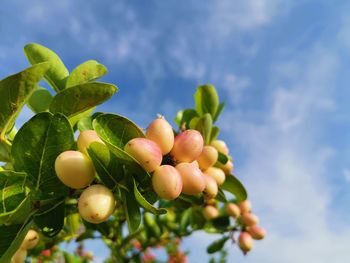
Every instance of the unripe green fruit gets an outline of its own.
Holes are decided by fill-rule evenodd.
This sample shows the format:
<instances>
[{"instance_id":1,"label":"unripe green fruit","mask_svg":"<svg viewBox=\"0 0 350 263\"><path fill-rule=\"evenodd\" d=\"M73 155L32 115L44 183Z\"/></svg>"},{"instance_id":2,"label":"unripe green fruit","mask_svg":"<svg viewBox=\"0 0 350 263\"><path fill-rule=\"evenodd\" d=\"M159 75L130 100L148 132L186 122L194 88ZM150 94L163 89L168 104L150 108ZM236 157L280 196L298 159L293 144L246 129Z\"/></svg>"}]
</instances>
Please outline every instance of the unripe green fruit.
<instances>
[{"instance_id":1,"label":"unripe green fruit","mask_svg":"<svg viewBox=\"0 0 350 263\"><path fill-rule=\"evenodd\" d=\"M220 152L227 155L229 152L229 150L225 142L221 140L214 140L216 141L212 141L210 145L212 146Z\"/></svg>"},{"instance_id":2,"label":"unripe green fruit","mask_svg":"<svg viewBox=\"0 0 350 263\"><path fill-rule=\"evenodd\" d=\"M138 161L138 162L147 172L151 172L161 165L162 159L162 154L161 150L158 145L154 142L148 139L142 138L135 138L131 140L125 145L124 150Z\"/></svg>"},{"instance_id":3,"label":"unripe green fruit","mask_svg":"<svg viewBox=\"0 0 350 263\"><path fill-rule=\"evenodd\" d=\"M253 245L253 240L250 234L246 232L241 232L241 234L239 236L238 242L239 246L244 253L246 253L250 251L252 249Z\"/></svg>"},{"instance_id":4,"label":"unripe green fruit","mask_svg":"<svg viewBox=\"0 0 350 263\"><path fill-rule=\"evenodd\" d=\"M162 155L169 153L172 148L174 144L174 134L173 130L171 126L164 118L165 117L160 117L156 119L148 126L146 133L146 138L153 141L158 145L162 152Z\"/></svg>"},{"instance_id":5,"label":"unripe green fruit","mask_svg":"<svg viewBox=\"0 0 350 263\"><path fill-rule=\"evenodd\" d=\"M181 176L177 170L172 166L168 165L162 165L155 170L152 177L152 185L155 192L162 198L168 200L172 200L178 197L180 194L182 190L183 184Z\"/></svg>"},{"instance_id":6,"label":"unripe green fruit","mask_svg":"<svg viewBox=\"0 0 350 263\"><path fill-rule=\"evenodd\" d=\"M204 209L203 210L203 214L206 219L209 220L213 219L219 216L219 212L217 208L213 206L209 205L207 207L206 205Z\"/></svg>"},{"instance_id":7,"label":"unripe green fruit","mask_svg":"<svg viewBox=\"0 0 350 263\"><path fill-rule=\"evenodd\" d=\"M23 250L33 249L38 243L39 241L39 237L38 233L34 230L30 229L27 233L23 241L22 242L20 249Z\"/></svg>"},{"instance_id":8,"label":"unripe green fruit","mask_svg":"<svg viewBox=\"0 0 350 263\"><path fill-rule=\"evenodd\" d=\"M78 137L77 142L77 146L79 151L85 154L89 154L87 152L87 149L91 143L96 142L98 142L104 144L104 142L102 141L94 130L84 130L86 131L81 131Z\"/></svg>"},{"instance_id":9,"label":"unripe green fruit","mask_svg":"<svg viewBox=\"0 0 350 263\"><path fill-rule=\"evenodd\" d=\"M175 138L174 145L170 153L170 155L174 157L176 161L181 162L187 162L189 163L195 160L201 153L202 152L204 143L202 135L198 131L190 129L178 134Z\"/></svg>"},{"instance_id":10,"label":"unripe green fruit","mask_svg":"<svg viewBox=\"0 0 350 263\"><path fill-rule=\"evenodd\" d=\"M237 205L233 203L229 203L228 205L227 203L226 210L227 214L233 217L234 218L238 218L240 214L240 210L238 206Z\"/></svg>"},{"instance_id":11,"label":"unripe green fruit","mask_svg":"<svg viewBox=\"0 0 350 263\"><path fill-rule=\"evenodd\" d=\"M19 251L18 249L14 255L13 255L11 259L11 263L24 263L27 256L27 250L19 249Z\"/></svg>"},{"instance_id":12,"label":"unripe green fruit","mask_svg":"<svg viewBox=\"0 0 350 263\"><path fill-rule=\"evenodd\" d=\"M112 192L106 187L102 185L97 184L89 187L83 191L79 199L78 203L78 207L79 213L83 219L91 223L96 224L106 221L113 212L115 207L115 199Z\"/></svg>"},{"instance_id":13,"label":"unripe green fruit","mask_svg":"<svg viewBox=\"0 0 350 263\"><path fill-rule=\"evenodd\" d=\"M250 226L257 225L259 222L259 218L255 215L251 213L244 213L243 215L242 213L241 219L244 225L246 226Z\"/></svg>"},{"instance_id":14,"label":"unripe green fruit","mask_svg":"<svg viewBox=\"0 0 350 263\"><path fill-rule=\"evenodd\" d=\"M217 161L218 157L218 151L212 146L207 146L204 146L201 154L200 155L197 159L200 169L205 170L210 167L214 165Z\"/></svg>"},{"instance_id":15,"label":"unripe green fruit","mask_svg":"<svg viewBox=\"0 0 350 263\"><path fill-rule=\"evenodd\" d=\"M204 192L205 196L209 198L215 198L218 192L218 186L216 180L210 176L204 174L205 184Z\"/></svg>"},{"instance_id":16,"label":"unripe green fruit","mask_svg":"<svg viewBox=\"0 0 350 263\"><path fill-rule=\"evenodd\" d=\"M220 169L216 167L209 167L208 169L204 171L205 174L209 176L210 176L215 179L215 180L219 186L225 182L226 177L223 171Z\"/></svg>"},{"instance_id":17,"label":"unripe green fruit","mask_svg":"<svg viewBox=\"0 0 350 263\"><path fill-rule=\"evenodd\" d=\"M245 201L240 202L238 205L241 211L241 214L247 213L251 212L252 208L251 202L249 200L245 200Z\"/></svg>"},{"instance_id":18,"label":"unripe green fruit","mask_svg":"<svg viewBox=\"0 0 350 263\"><path fill-rule=\"evenodd\" d=\"M227 175L233 174L232 173L234 166L232 161L230 160L225 164L217 163L216 167L217 167L223 170L223 172Z\"/></svg>"},{"instance_id":19,"label":"unripe green fruit","mask_svg":"<svg viewBox=\"0 0 350 263\"><path fill-rule=\"evenodd\" d=\"M65 151L60 154L56 159L55 164L55 170L58 177L64 184L74 189L80 189L85 187L89 185L94 180L95 176L95 172L94 167L91 161L87 156L82 153L78 151Z\"/></svg>"},{"instance_id":20,"label":"unripe green fruit","mask_svg":"<svg viewBox=\"0 0 350 263\"><path fill-rule=\"evenodd\" d=\"M256 240L260 240L264 239L264 238L266 235L266 230L261 227L257 225L252 226L247 228L248 233L252 236L252 238Z\"/></svg>"},{"instance_id":21,"label":"unripe green fruit","mask_svg":"<svg viewBox=\"0 0 350 263\"><path fill-rule=\"evenodd\" d=\"M205 180L203 174L200 169L195 166L194 164L190 163L181 163L176 166L176 170L178 171L181 176L183 184L182 191L184 193L190 195L195 195L200 193L204 190L205 186Z\"/></svg>"}]
</instances>

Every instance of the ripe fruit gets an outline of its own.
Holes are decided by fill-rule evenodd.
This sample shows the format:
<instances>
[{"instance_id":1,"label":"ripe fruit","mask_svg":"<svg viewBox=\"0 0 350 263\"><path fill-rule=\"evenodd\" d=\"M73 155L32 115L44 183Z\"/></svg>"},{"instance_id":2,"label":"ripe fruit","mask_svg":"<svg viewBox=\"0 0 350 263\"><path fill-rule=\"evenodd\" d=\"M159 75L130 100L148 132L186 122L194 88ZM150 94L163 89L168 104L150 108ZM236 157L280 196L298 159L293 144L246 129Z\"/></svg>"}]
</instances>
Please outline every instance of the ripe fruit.
<instances>
[{"instance_id":1,"label":"ripe fruit","mask_svg":"<svg viewBox=\"0 0 350 263\"><path fill-rule=\"evenodd\" d=\"M216 162L218 158L218 151L212 146L204 146L202 152L198 158L197 159L200 169L205 170L211 166L213 166Z\"/></svg>"},{"instance_id":2,"label":"ripe fruit","mask_svg":"<svg viewBox=\"0 0 350 263\"><path fill-rule=\"evenodd\" d=\"M180 194L182 190L183 184L181 176L177 170L172 166L168 165L162 165L155 170L152 177L152 183L154 191L162 198L168 200L172 200L178 197Z\"/></svg>"},{"instance_id":3,"label":"ripe fruit","mask_svg":"<svg viewBox=\"0 0 350 263\"><path fill-rule=\"evenodd\" d=\"M241 234L239 236L238 242L239 246L244 253L246 253L250 251L252 249L253 245L253 240L250 234L246 232L241 232Z\"/></svg>"},{"instance_id":4,"label":"ripe fruit","mask_svg":"<svg viewBox=\"0 0 350 263\"><path fill-rule=\"evenodd\" d=\"M215 179L205 174L204 173L205 185L204 192L205 196L209 198L215 198L218 192L218 186Z\"/></svg>"},{"instance_id":5,"label":"ripe fruit","mask_svg":"<svg viewBox=\"0 0 350 263\"><path fill-rule=\"evenodd\" d=\"M151 172L161 165L162 159L162 154L161 150L158 145L154 142L148 139L142 138L135 138L131 140L125 145L124 150L138 161L138 162L147 172Z\"/></svg>"},{"instance_id":6,"label":"ripe fruit","mask_svg":"<svg viewBox=\"0 0 350 263\"><path fill-rule=\"evenodd\" d=\"M219 216L219 212L217 208L213 206L207 205L209 206L205 206L204 210L203 208L203 213L204 217L208 220L210 220Z\"/></svg>"},{"instance_id":7,"label":"ripe fruit","mask_svg":"<svg viewBox=\"0 0 350 263\"><path fill-rule=\"evenodd\" d=\"M227 155L229 152L229 150L225 142L221 140L214 140L216 141L212 141L210 145L212 146L220 152Z\"/></svg>"},{"instance_id":8,"label":"ripe fruit","mask_svg":"<svg viewBox=\"0 0 350 263\"><path fill-rule=\"evenodd\" d=\"M158 145L162 152L162 155L169 153L172 148L174 144L174 133L172 128L170 124L161 116L154 120L148 127L146 133L146 138L153 141Z\"/></svg>"},{"instance_id":9,"label":"ripe fruit","mask_svg":"<svg viewBox=\"0 0 350 263\"><path fill-rule=\"evenodd\" d=\"M89 154L87 152L87 149L92 142L98 142L104 144L104 142L102 141L94 130L84 130L86 131L81 131L78 137L77 142L77 146L79 151L85 154Z\"/></svg>"},{"instance_id":10,"label":"ripe fruit","mask_svg":"<svg viewBox=\"0 0 350 263\"><path fill-rule=\"evenodd\" d=\"M181 176L183 184L182 191L184 193L190 195L195 195L200 193L204 190L205 186L205 180L201 171L201 170L191 163L181 163L176 166L176 170L178 171Z\"/></svg>"},{"instance_id":11,"label":"ripe fruit","mask_svg":"<svg viewBox=\"0 0 350 263\"><path fill-rule=\"evenodd\" d=\"M209 167L208 169L204 171L205 174L214 178L218 185L219 185L223 184L226 178L226 177L223 171L220 169L216 167Z\"/></svg>"},{"instance_id":12,"label":"ripe fruit","mask_svg":"<svg viewBox=\"0 0 350 263\"><path fill-rule=\"evenodd\" d=\"M257 225L259 222L259 218L255 215L251 213L243 213L241 217L241 219L244 225L249 226Z\"/></svg>"},{"instance_id":13,"label":"ripe fruit","mask_svg":"<svg viewBox=\"0 0 350 263\"><path fill-rule=\"evenodd\" d=\"M233 163L230 159L226 164L217 163L217 165L216 166L221 169L223 170L226 175L230 175L232 173L233 169L234 165L233 167Z\"/></svg>"},{"instance_id":14,"label":"ripe fruit","mask_svg":"<svg viewBox=\"0 0 350 263\"><path fill-rule=\"evenodd\" d=\"M97 184L89 187L83 191L79 199L78 204L78 208L79 212L83 219L91 223L97 224L106 221L113 212L115 207L115 199L112 192L106 187L102 185Z\"/></svg>"},{"instance_id":15,"label":"ripe fruit","mask_svg":"<svg viewBox=\"0 0 350 263\"><path fill-rule=\"evenodd\" d=\"M201 153L203 149L203 145L204 143L202 135L197 131L195 130L190 129L178 134L175 138L174 145L170 153L175 159L176 161L181 162L189 162L189 163L195 160Z\"/></svg>"},{"instance_id":16,"label":"ripe fruit","mask_svg":"<svg viewBox=\"0 0 350 263\"><path fill-rule=\"evenodd\" d=\"M241 214L247 213L251 212L252 208L251 203L249 200L245 200L245 201L240 202L238 205L241 211Z\"/></svg>"},{"instance_id":17,"label":"ripe fruit","mask_svg":"<svg viewBox=\"0 0 350 263\"><path fill-rule=\"evenodd\" d=\"M19 251L18 249L14 255L13 255L11 259L11 263L24 263L27 256L27 250L19 249Z\"/></svg>"},{"instance_id":18,"label":"ripe fruit","mask_svg":"<svg viewBox=\"0 0 350 263\"><path fill-rule=\"evenodd\" d=\"M94 167L91 160L86 156L82 153L78 151L65 151L60 154L56 159L55 164L55 170L58 177L64 184L72 188L76 189L80 189L85 187L89 185L93 181L95 176L95 172Z\"/></svg>"},{"instance_id":19,"label":"ripe fruit","mask_svg":"<svg viewBox=\"0 0 350 263\"><path fill-rule=\"evenodd\" d=\"M22 242L20 249L25 250L32 249L37 245L39 241L39 237L38 233L34 230L30 229L27 233L23 241Z\"/></svg>"},{"instance_id":20,"label":"ripe fruit","mask_svg":"<svg viewBox=\"0 0 350 263\"><path fill-rule=\"evenodd\" d=\"M247 228L248 233L252 236L252 238L256 240L260 240L264 238L266 235L266 230L261 227L257 225L252 226Z\"/></svg>"},{"instance_id":21,"label":"ripe fruit","mask_svg":"<svg viewBox=\"0 0 350 263\"><path fill-rule=\"evenodd\" d=\"M229 203L228 205L227 203L226 210L227 214L233 217L233 218L237 218L240 214L240 210L238 206L237 205L233 203Z\"/></svg>"}]
</instances>

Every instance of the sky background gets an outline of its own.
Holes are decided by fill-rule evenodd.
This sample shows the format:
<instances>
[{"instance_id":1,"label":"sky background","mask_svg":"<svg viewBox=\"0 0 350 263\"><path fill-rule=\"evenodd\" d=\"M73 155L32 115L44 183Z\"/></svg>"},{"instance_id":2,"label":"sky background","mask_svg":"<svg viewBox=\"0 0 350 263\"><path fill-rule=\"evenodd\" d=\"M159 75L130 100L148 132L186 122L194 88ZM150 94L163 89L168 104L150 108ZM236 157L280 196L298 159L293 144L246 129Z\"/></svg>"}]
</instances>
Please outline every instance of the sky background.
<instances>
[{"instance_id":1,"label":"sky background","mask_svg":"<svg viewBox=\"0 0 350 263\"><path fill-rule=\"evenodd\" d=\"M229 262L295 263L328 262L344 263L350 261L350 105L350 66L350 6L347 1L235 0L205 1L109 1L105 0L15 1L3 0L0 9L0 79L29 66L21 49L26 43L37 42L49 47L57 52L70 70L87 59L95 59L107 66L110 72L103 80L114 83L121 89L110 101L99 107L99 111L107 111L126 115L144 128L159 112L171 120L178 110L193 106L193 94L198 84L213 83L227 105L219 122L222 132L219 137L227 142L235 161L235 173L247 187L254 211L261 218L261 224L269 231L265 241L256 242L253 250L245 259L237 248L229 246ZM184 248L192 250L188 262L208 262L205 247L214 237L200 233L184 241ZM90 243L98 263L107 251ZM27 110L20 118L29 116Z\"/></svg>"}]
</instances>

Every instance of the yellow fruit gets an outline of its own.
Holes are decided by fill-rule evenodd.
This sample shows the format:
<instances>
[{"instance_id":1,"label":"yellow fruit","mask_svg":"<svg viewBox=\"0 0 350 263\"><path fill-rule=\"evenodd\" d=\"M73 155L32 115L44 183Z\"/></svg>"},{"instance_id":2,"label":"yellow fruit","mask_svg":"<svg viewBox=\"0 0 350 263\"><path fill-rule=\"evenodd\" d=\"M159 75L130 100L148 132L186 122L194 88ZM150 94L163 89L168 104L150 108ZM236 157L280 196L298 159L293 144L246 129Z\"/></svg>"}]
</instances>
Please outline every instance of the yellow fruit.
<instances>
[{"instance_id":1,"label":"yellow fruit","mask_svg":"<svg viewBox=\"0 0 350 263\"><path fill-rule=\"evenodd\" d=\"M210 145L214 147L218 151L224 154L228 155L229 151L229 150L225 142L221 140L214 140L216 141L212 141Z\"/></svg>"},{"instance_id":2,"label":"yellow fruit","mask_svg":"<svg viewBox=\"0 0 350 263\"><path fill-rule=\"evenodd\" d=\"M189 163L195 160L201 153L203 149L203 145L204 143L202 135L198 132L199 131L189 129L179 134L175 137L174 145L170 153L170 154L176 161L181 162L187 162Z\"/></svg>"},{"instance_id":3,"label":"yellow fruit","mask_svg":"<svg viewBox=\"0 0 350 263\"><path fill-rule=\"evenodd\" d=\"M255 215L251 213L243 213L241 217L241 219L244 225L246 226L250 226L257 225L259 222L259 218Z\"/></svg>"},{"instance_id":4,"label":"yellow fruit","mask_svg":"<svg viewBox=\"0 0 350 263\"><path fill-rule=\"evenodd\" d=\"M195 195L200 193L204 190L205 186L205 180L203 174L200 169L195 166L194 164L190 163L181 163L176 166L176 170L178 171L181 176L183 184L182 191L184 193L190 195Z\"/></svg>"},{"instance_id":5,"label":"yellow fruit","mask_svg":"<svg viewBox=\"0 0 350 263\"><path fill-rule=\"evenodd\" d=\"M239 236L238 242L239 246L244 253L246 253L250 251L252 249L253 245L253 240L250 234L246 232L241 232L241 234Z\"/></svg>"},{"instance_id":6,"label":"yellow fruit","mask_svg":"<svg viewBox=\"0 0 350 263\"><path fill-rule=\"evenodd\" d=\"M174 144L174 134L173 130L171 126L164 118L165 117L160 117L156 119L148 126L146 133L146 138L153 141L158 145L162 152L162 155L169 153L172 148Z\"/></svg>"},{"instance_id":7,"label":"yellow fruit","mask_svg":"<svg viewBox=\"0 0 350 263\"><path fill-rule=\"evenodd\" d=\"M20 249L23 250L33 249L38 243L39 241L39 237L38 233L34 230L30 229L27 233L23 241L22 242Z\"/></svg>"},{"instance_id":8,"label":"yellow fruit","mask_svg":"<svg viewBox=\"0 0 350 263\"><path fill-rule=\"evenodd\" d=\"M217 163L217 165L216 166L221 169L222 169L225 174L228 175L232 174L232 173L234 166L232 161L230 160L225 164Z\"/></svg>"},{"instance_id":9,"label":"yellow fruit","mask_svg":"<svg viewBox=\"0 0 350 263\"><path fill-rule=\"evenodd\" d=\"M81 131L78 137L77 142L77 146L79 151L87 155L88 154L87 149L91 143L96 142L98 142L104 144L104 142L102 141L94 130L84 130L86 131Z\"/></svg>"},{"instance_id":10,"label":"yellow fruit","mask_svg":"<svg viewBox=\"0 0 350 263\"><path fill-rule=\"evenodd\" d=\"M11 260L11 263L24 263L27 256L27 250L19 249L13 256Z\"/></svg>"},{"instance_id":11,"label":"yellow fruit","mask_svg":"<svg viewBox=\"0 0 350 263\"><path fill-rule=\"evenodd\" d=\"M216 197L216 196L218 192L218 186L216 180L210 176L204 174L205 184L204 193L207 198L212 198Z\"/></svg>"},{"instance_id":12,"label":"yellow fruit","mask_svg":"<svg viewBox=\"0 0 350 263\"><path fill-rule=\"evenodd\" d=\"M162 165L155 170L152 176L152 185L155 192L162 198L168 200L172 200L177 198L180 194L182 190L183 184L181 176L177 170L172 166L168 165Z\"/></svg>"},{"instance_id":13,"label":"yellow fruit","mask_svg":"<svg viewBox=\"0 0 350 263\"><path fill-rule=\"evenodd\" d=\"M252 208L251 202L249 200L245 200L245 201L240 202L238 205L241 211L241 214L247 213L251 212Z\"/></svg>"},{"instance_id":14,"label":"yellow fruit","mask_svg":"<svg viewBox=\"0 0 350 263\"><path fill-rule=\"evenodd\" d=\"M223 184L226 178L226 177L223 171L220 169L216 167L210 167L204 171L205 174L214 178L219 186Z\"/></svg>"},{"instance_id":15,"label":"yellow fruit","mask_svg":"<svg viewBox=\"0 0 350 263\"><path fill-rule=\"evenodd\" d=\"M204 209L203 210L203 214L206 219L209 220L213 219L219 216L219 212L217 208L213 206L209 205L207 207L206 205Z\"/></svg>"},{"instance_id":16,"label":"yellow fruit","mask_svg":"<svg viewBox=\"0 0 350 263\"><path fill-rule=\"evenodd\" d=\"M240 214L240 210L238 206L237 205L233 203L229 203L228 205L227 203L226 210L227 214L233 217L234 218L238 218Z\"/></svg>"},{"instance_id":17,"label":"yellow fruit","mask_svg":"<svg viewBox=\"0 0 350 263\"><path fill-rule=\"evenodd\" d=\"M200 169L205 170L216 163L218 158L218 151L212 146L207 146L204 146L202 152L198 158L197 159Z\"/></svg>"},{"instance_id":18,"label":"yellow fruit","mask_svg":"<svg viewBox=\"0 0 350 263\"><path fill-rule=\"evenodd\" d=\"M257 225L252 226L247 228L248 233L252 236L252 238L256 240L260 240L264 239L264 238L266 235L266 230L261 227Z\"/></svg>"}]
</instances>

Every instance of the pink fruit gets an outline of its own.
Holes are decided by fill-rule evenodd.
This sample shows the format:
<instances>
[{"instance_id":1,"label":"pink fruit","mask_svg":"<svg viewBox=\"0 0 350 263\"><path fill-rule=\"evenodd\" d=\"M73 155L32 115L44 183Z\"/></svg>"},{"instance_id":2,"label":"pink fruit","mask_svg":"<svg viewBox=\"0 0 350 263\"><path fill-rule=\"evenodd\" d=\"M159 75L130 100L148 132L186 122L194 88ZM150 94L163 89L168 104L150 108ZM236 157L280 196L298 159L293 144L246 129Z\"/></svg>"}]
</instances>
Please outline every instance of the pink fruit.
<instances>
[{"instance_id":1,"label":"pink fruit","mask_svg":"<svg viewBox=\"0 0 350 263\"><path fill-rule=\"evenodd\" d=\"M164 118L165 117L160 117L156 119L148 126L146 133L146 138L153 141L159 146L161 150L163 155L169 153L172 148L174 144L174 134L173 130L171 126Z\"/></svg>"},{"instance_id":2,"label":"pink fruit","mask_svg":"<svg viewBox=\"0 0 350 263\"><path fill-rule=\"evenodd\" d=\"M207 206L203 209L203 213L204 217L208 220L210 220L219 216L219 212L217 208L213 206L207 205L209 206Z\"/></svg>"},{"instance_id":3,"label":"pink fruit","mask_svg":"<svg viewBox=\"0 0 350 263\"><path fill-rule=\"evenodd\" d=\"M241 232L241 234L239 236L238 242L239 246L244 253L246 253L250 251L252 249L253 245L253 240L250 234L246 232Z\"/></svg>"},{"instance_id":4,"label":"pink fruit","mask_svg":"<svg viewBox=\"0 0 350 263\"><path fill-rule=\"evenodd\" d=\"M259 222L259 220L257 216L251 213L244 213L241 215L241 219L244 225L249 226L257 225Z\"/></svg>"},{"instance_id":5,"label":"pink fruit","mask_svg":"<svg viewBox=\"0 0 350 263\"><path fill-rule=\"evenodd\" d=\"M264 238L266 235L266 230L261 227L257 225L252 226L247 228L248 233L252 236L252 238L256 240L260 240L264 239Z\"/></svg>"},{"instance_id":6,"label":"pink fruit","mask_svg":"<svg viewBox=\"0 0 350 263\"><path fill-rule=\"evenodd\" d=\"M204 173L205 184L204 193L207 198L212 198L216 197L216 196L218 192L218 186L215 179L205 174Z\"/></svg>"},{"instance_id":7,"label":"pink fruit","mask_svg":"<svg viewBox=\"0 0 350 263\"><path fill-rule=\"evenodd\" d=\"M194 130L189 129L191 130L186 130L175 137L174 145L170 153L175 159L176 161L181 162L189 162L189 163L195 160L201 153L203 149L203 145L204 143L202 135L201 135L198 131Z\"/></svg>"},{"instance_id":8,"label":"pink fruit","mask_svg":"<svg viewBox=\"0 0 350 263\"><path fill-rule=\"evenodd\" d=\"M77 142L77 146L79 151L85 154L89 154L87 152L87 149L91 143L96 142L98 142L104 144L104 142L102 141L94 130L84 130L86 131L81 131L78 137Z\"/></svg>"},{"instance_id":9,"label":"pink fruit","mask_svg":"<svg viewBox=\"0 0 350 263\"><path fill-rule=\"evenodd\" d=\"M181 163L176 166L176 170L178 171L181 176L183 184L182 191L184 193L190 195L195 195L200 193L204 190L205 186L205 180L203 174L200 169L195 166L194 164L190 163Z\"/></svg>"},{"instance_id":10,"label":"pink fruit","mask_svg":"<svg viewBox=\"0 0 350 263\"><path fill-rule=\"evenodd\" d=\"M130 155L135 158L138 162L147 172L151 172L161 165L162 159L162 154L161 150L158 145L154 142L148 139L142 138L135 138L131 140L125 145L124 150Z\"/></svg>"},{"instance_id":11,"label":"pink fruit","mask_svg":"<svg viewBox=\"0 0 350 263\"><path fill-rule=\"evenodd\" d=\"M229 203L228 205L227 203L226 210L227 214L233 217L234 218L238 218L240 214L240 210L238 206L237 205L233 203Z\"/></svg>"},{"instance_id":12,"label":"pink fruit","mask_svg":"<svg viewBox=\"0 0 350 263\"><path fill-rule=\"evenodd\" d=\"M212 146L207 146L204 146L202 152L198 158L197 159L200 169L205 170L216 163L218 158L218 151Z\"/></svg>"},{"instance_id":13,"label":"pink fruit","mask_svg":"<svg viewBox=\"0 0 350 263\"><path fill-rule=\"evenodd\" d=\"M181 176L177 170L172 166L168 165L162 165L155 170L152 177L152 185L155 192L162 198L168 200L172 200L177 198L180 194L182 190L183 184Z\"/></svg>"},{"instance_id":14,"label":"pink fruit","mask_svg":"<svg viewBox=\"0 0 350 263\"><path fill-rule=\"evenodd\" d=\"M45 249L47 250L43 250L41 253L41 255L43 255L45 257L50 257L51 256L51 252L50 249Z\"/></svg>"}]
</instances>

